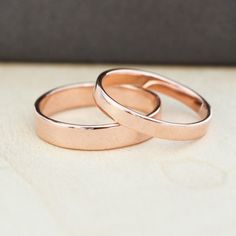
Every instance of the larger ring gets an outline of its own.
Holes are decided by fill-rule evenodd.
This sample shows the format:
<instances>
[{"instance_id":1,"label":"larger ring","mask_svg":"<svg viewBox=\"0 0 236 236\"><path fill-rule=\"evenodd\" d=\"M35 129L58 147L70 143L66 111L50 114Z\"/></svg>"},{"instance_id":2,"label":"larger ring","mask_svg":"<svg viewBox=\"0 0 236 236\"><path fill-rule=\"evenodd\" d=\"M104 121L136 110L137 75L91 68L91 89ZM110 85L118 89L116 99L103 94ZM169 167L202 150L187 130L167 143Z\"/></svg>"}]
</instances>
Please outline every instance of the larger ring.
<instances>
[{"instance_id":1,"label":"larger ring","mask_svg":"<svg viewBox=\"0 0 236 236\"><path fill-rule=\"evenodd\" d=\"M94 96L98 106L117 122L127 127L133 128L135 130L150 136L173 140L189 140L202 137L207 131L211 117L211 110L210 106L204 98L194 91L187 87L164 77L153 73L138 70L124 69L114 69L103 72L99 75L96 83ZM189 107L200 116L200 121L191 123L176 123L164 121L143 115L118 103L114 97L107 90L110 86L119 85L122 84L129 84L141 87L150 90L157 91L172 97L180 101ZM134 97L133 101L135 101Z\"/></svg>"},{"instance_id":2,"label":"larger ring","mask_svg":"<svg viewBox=\"0 0 236 236\"><path fill-rule=\"evenodd\" d=\"M80 107L95 106L94 100L92 95L94 87L94 84L87 83L85 84L78 84L60 87L52 90L44 94L35 101L35 109L36 113L35 122L36 133L44 140L57 146L73 149L88 150L101 150L118 148L140 143L149 139L150 136L139 133L133 129L127 128L116 123L97 125L85 125L65 123L51 118L52 115L61 111ZM149 91L132 86L117 86L110 89L110 91L114 97L124 105L145 113L149 117L160 117L160 100L157 95ZM134 96L136 98L135 102L131 101Z\"/></svg>"}]
</instances>

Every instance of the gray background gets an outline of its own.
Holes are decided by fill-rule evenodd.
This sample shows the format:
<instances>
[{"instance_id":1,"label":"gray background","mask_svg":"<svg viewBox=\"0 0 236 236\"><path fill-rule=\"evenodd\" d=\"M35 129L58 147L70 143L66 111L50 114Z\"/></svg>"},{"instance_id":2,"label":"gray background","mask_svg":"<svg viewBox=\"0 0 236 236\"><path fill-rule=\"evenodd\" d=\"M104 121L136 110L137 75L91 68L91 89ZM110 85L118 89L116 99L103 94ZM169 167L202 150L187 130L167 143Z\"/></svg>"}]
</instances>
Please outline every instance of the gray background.
<instances>
[{"instance_id":1,"label":"gray background","mask_svg":"<svg viewBox=\"0 0 236 236\"><path fill-rule=\"evenodd\" d=\"M28 61L102 62L157 63L218 64L236 64L236 0L124 0L107 0L103 1L93 0L26 0L22 1L12 0L0 0L0 60Z\"/></svg>"}]
</instances>

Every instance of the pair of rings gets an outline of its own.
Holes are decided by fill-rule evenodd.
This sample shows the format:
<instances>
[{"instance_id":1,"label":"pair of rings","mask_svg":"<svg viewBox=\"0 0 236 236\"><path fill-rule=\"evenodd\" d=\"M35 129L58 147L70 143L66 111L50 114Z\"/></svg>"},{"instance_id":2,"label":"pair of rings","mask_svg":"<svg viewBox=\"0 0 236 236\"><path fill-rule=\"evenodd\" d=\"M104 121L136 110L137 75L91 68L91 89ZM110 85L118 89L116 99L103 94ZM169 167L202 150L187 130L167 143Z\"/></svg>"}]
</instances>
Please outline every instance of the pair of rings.
<instances>
[{"instance_id":1,"label":"pair of rings","mask_svg":"<svg viewBox=\"0 0 236 236\"><path fill-rule=\"evenodd\" d=\"M118 148L137 144L145 141L153 137L172 140L190 140L202 137L207 131L212 114L210 106L206 100L196 92L189 88L181 84L159 75L152 73L139 70L123 69L113 69L101 73L98 77L95 85L90 83L77 84L61 87L48 91L37 99L35 103L36 119L36 132L40 138L54 145L66 148L85 150L102 150ZM52 118L54 114L65 110L89 106L97 106L106 114L115 121L113 123L98 125L89 125L73 124L59 121ZM161 120L161 101L156 92L159 92L178 100L196 112L200 118L199 121L191 123L175 123Z\"/></svg>"}]
</instances>

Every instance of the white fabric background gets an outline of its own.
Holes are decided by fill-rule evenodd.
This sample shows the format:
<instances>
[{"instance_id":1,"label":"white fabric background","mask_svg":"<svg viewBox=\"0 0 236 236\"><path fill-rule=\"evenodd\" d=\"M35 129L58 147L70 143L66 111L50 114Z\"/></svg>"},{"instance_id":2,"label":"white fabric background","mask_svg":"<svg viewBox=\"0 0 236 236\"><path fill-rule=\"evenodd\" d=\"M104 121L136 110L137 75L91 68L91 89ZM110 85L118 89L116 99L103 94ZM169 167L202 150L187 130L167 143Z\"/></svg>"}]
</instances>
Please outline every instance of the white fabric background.
<instances>
[{"instance_id":1,"label":"white fabric background","mask_svg":"<svg viewBox=\"0 0 236 236\"><path fill-rule=\"evenodd\" d=\"M208 134L202 139L192 142L177 142L154 139L140 145L109 151L92 152L67 150L50 145L42 141L35 135L33 125L33 104L36 98L46 91L57 86L73 82L94 81L101 71L113 67L112 65L74 65L0 64L0 132L1 136L0 149L0 235L8 236L57 235L82 235L141 236L145 235L178 236L232 236L236 235L236 79L236 68L210 67L141 66L140 68L150 70L168 76L193 88L206 98L212 106L214 115ZM184 113L184 119L193 118L180 106L167 100L163 115L165 119L180 120L179 114ZM103 115L94 109L90 109L76 117L82 120L94 118L99 121ZM174 115L177 109L181 111Z\"/></svg>"}]
</instances>

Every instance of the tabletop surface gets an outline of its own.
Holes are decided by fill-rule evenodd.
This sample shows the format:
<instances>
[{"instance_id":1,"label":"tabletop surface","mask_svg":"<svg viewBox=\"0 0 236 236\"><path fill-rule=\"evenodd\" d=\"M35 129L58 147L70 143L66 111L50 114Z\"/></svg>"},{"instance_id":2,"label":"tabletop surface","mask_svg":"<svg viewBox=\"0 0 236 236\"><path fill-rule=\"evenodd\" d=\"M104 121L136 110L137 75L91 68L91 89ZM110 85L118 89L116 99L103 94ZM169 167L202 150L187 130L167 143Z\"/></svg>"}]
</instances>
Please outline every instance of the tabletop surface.
<instances>
[{"instance_id":1,"label":"tabletop surface","mask_svg":"<svg viewBox=\"0 0 236 236\"><path fill-rule=\"evenodd\" d=\"M196 90L212 104L213 118L209 131L205 137L196 141L180 142L152 139L142 144L126 148L107 151L81 151L62 149L46 143L39 139L34 132L34 112L33 105L36 98L52 88L68 83L95 81L98 74L104 70L118 66L110 65L42 64L14 64L0 63L0 131L1 135L0 150L0 234L6 236L31 235L107 235L112 236L125 235L134 236L153 235L170 236L210 236L236 235L236 110L236 67L149 66L124 66L143 69L163 74ZM164 101L163 119L170 120L193 119L192 114L180 104L163 97ZM104 118L100 111L95 108L80 111L69 118L82 122L101 122ZM64 118L68 119L66 113Z\"/></svg>"}]
</instances>

